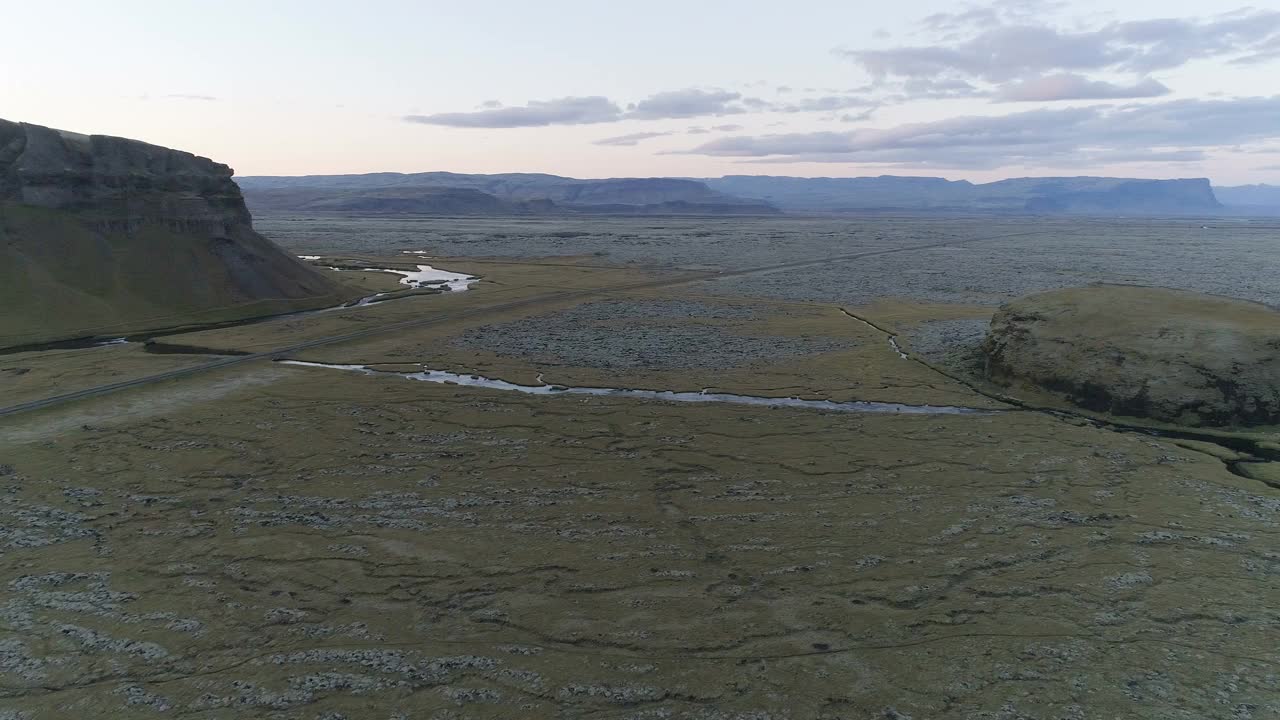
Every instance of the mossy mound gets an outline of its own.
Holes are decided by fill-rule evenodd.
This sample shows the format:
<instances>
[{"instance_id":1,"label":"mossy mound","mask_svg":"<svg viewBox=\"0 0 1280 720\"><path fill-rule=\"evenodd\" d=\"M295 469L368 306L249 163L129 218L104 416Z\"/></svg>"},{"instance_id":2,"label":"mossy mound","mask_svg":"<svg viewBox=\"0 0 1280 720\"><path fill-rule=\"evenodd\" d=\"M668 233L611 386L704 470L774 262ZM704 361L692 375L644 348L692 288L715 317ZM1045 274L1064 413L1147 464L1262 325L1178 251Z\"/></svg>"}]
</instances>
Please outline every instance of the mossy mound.
<instances>
[{"instance_id":1,"label":"mossy mound","mask_svg":"<svg viewBox=\"0 0 1280 720\"><path fill-rule=\"evenodd\" d=\"M986 378L1000 385L1029 387L1054 393L1085 409L1190 426L1250 426L1280 424L1280 312L1259 304L1175 290L1127 286L1096 286L1058 290L1032 295L1004 305L994 317L983 347Z\"/></svg>"}]
</instances>

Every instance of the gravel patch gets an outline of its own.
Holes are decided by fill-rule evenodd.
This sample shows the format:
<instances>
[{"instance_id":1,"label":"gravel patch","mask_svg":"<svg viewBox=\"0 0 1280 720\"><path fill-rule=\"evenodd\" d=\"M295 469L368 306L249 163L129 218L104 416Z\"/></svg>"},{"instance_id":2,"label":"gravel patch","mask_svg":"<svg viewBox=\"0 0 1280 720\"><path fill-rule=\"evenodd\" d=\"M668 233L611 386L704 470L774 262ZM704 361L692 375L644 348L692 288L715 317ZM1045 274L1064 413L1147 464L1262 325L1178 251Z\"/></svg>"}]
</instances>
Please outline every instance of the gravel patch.
<instances>
[{"instance_id":1,"label":"gravel patch","mask_svg":"<svg viewBox=\"0 0 1280 720\"><path fill-rule=\"evenodd\" d=\"M706 284L709 292L862 305L888 297L930 302L996 306L1034 292L1099 283L1159 286L1225 296L1280 306L1280 256L1274 231L1242 229L1218 230L1176 226L1144 227L1118 225L1111 227L1084 222L1054 229L1052 236L1028 236L882 255L782 272L728 278Z\"/></svg>"},{"instance_id":2,"label":"gravel patch","mask_svg":"<svg viewBox=\"0 0 1280 720\"><path fill-rule=\"evenodd\" d=\"M817 337L771 336L739 333L755 315L749 308L684 301L599 301L552 314L475 328L453 340L454 345L531 359L542 364L606 368L682 369L687 368L723 368L773 360L781 356L805 355L851 348L851 341Z\"/></svg>"},{"instance_id":3,"label":"gravel patch","mask_svg":"<svg viewBox=\"0 0 1280 720\"><path fill-rule=\"evenodd\" d=\"M984 318L963 319L935 321L923 323L901 334L898 339L905 342L911 351L928 362L952 368L968 367L976 356L989 328L989 320Z\"/></svg>"},{"instance_id":4,"label":"gravel patch","mask_svg":"<svg viewBox=\"0 0 1280 720\"><path fill-rule=\"evenodd\" d=\"M296 254L398 253L422 250L429 256L453 257L534 258L560 256L594 256L611 265L731 269L936 242L967 236L973 231L991 232L990 226L956 227L946 220L879 220L812 218L590 218L586 219L440 218L390 218L294 217L266 215L255 217L255 228Z\"/></svg>"},{"instance_id":5,"label":"gravel patch","mask_svg":"<svg viewBox=\"0 0 1280 720\"><path fill-rule=\"evenodd\" d=\"M1101 282L1152 285L1210 293L1280 306L1280 252L1274 225L1232 221L1206 226L1199 220L1052 218L662 218L516 219L283 217L271 215L255 218L255 227L296 254L397 253L423 250L428 256L510 258L596 256L600 264L731 270L944 243L961 244L865 257L785 271L723 279L698 285L708 292L861 305L886 296L932 302L994 305L1037 291Z\"/></svg>"}]
</instances>

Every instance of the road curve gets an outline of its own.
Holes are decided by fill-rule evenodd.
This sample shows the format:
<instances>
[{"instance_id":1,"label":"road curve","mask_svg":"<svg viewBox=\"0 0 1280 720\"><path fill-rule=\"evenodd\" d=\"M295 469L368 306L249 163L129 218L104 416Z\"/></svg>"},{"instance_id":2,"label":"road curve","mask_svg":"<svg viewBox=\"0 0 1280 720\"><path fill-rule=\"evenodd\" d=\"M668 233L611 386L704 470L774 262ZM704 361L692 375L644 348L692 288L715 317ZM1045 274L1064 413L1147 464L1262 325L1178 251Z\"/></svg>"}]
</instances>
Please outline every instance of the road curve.
<instances>
[{"instance_id":1,"label":"road curve","mask_svg":"<svg viewBox=\"0 0 1280 720\"><path fill-rule=\"evenodd\" d=\"M186 377L214 370L263 359L276 359L312 348L352 341L379 334L417 327L426 327L456 320L548 302L637 290L667 287L703 281L796 269L890 254L969 244L1000 239L1049 234L1049 231L1033 231L985 237L866 251L812 260L802 260L744 269L718 272L700 271L663 279L571 291L554 292L499 304L391 323L344 334L329 336L263 352L222 358L198 365L90 388L0 408L0 417L7 417L128 389Z\"/></svg>"}]
</instances>

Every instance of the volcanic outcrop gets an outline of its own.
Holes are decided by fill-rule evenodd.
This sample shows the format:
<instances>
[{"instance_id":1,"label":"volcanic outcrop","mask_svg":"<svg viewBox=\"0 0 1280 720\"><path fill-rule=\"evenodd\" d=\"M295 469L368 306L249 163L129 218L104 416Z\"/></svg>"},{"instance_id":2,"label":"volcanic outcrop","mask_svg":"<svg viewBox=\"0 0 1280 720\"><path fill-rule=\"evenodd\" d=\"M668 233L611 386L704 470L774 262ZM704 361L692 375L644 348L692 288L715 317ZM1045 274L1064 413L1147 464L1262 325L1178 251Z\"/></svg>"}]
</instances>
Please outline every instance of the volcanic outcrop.
<instances>
[{"instance_id":1,"label":"volcanic outcrop","mask_svg":"<svg viewBox=\"0 0 1280 720\"><path fill-rule=\"evenodd\" d=\"M1095 286L1051 291L1029 296L1003 306L995 315L983 348L987 378L1001 385L1029 387L1054 393L1085 409L1190 426L1254 426L1280 423L1280 312L1255 303L1166 289L1125 286Z\"/></svg>"},{"instance_id":2,"label":"volcanic outcrop","mask_svg":"<svg viewBox=\"0 0 1280 720\"><path fill-rule=\"evenodd\" d=\"M0 120L0 317L0 347L233 320L336 304L352 293L256 233L230 167L192 154L116 137L81 135L29 124Z\"/></svg>"}]
</instances>

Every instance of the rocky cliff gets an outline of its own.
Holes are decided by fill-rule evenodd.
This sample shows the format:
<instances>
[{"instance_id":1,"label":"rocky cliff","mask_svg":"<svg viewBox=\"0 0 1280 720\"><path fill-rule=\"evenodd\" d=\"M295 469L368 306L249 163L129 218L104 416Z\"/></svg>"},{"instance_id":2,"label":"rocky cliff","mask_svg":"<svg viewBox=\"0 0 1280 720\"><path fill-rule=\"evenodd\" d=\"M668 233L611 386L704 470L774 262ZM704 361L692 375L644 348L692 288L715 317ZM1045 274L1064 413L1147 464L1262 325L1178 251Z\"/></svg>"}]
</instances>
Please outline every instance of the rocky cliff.
<instances>
[{"instance_id":1,"label":"rocky cliff","mask_svg":"<svg viewBox=\"0 0 1280 720\"><path fill-rule=\"evenodd\" d=\"M124 334L147 329L230 320L333 304L350 293L257 234L229 167L192 154L116 137L81 135L29 124L0 120L0 304L0 348L74 337Z\"/></svg>"}]
</instances>

